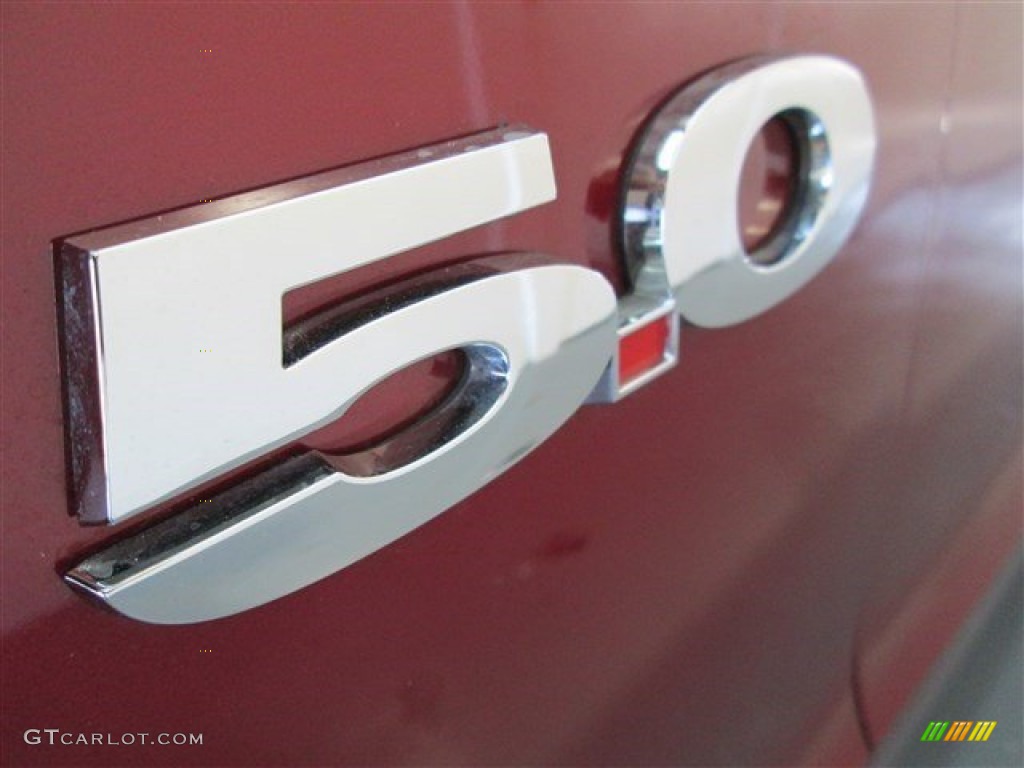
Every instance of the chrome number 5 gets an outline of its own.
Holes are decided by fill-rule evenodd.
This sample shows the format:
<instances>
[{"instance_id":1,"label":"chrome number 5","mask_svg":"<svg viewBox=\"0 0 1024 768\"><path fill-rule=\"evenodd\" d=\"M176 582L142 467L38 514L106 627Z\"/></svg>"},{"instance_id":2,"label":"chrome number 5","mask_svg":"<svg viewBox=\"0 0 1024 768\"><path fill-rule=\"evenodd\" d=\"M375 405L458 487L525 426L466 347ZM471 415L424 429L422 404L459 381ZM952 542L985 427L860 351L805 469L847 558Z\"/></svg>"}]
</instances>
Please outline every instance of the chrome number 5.
<instances>
[{"instance_id":1,"label":"chrome number 5","mask_svg":"<svg viewBox=\"0 0 1024 768\"><path fill-rule=\"evenodd\" d=\"M118 521L339 418L365 390L407 365L451 349L463 350L467 364L460 383L434 412L375 449L331 463L313 452L286 461L79 564L66 578L128 616L159 623L193 622L228 615L282 596L334 572L414 529L488 482L545 439L579 407L602 372L615 344L615 297L607 281L594 271L531 255L477 260L394 286L385 295L337 308L282 334L281 303L285 291L554 199L555 189L546 136L519 129L490 132L219 203L69 239L60 250L75 496L79 514L88 521Z\"/></svg>"}]
</instances>

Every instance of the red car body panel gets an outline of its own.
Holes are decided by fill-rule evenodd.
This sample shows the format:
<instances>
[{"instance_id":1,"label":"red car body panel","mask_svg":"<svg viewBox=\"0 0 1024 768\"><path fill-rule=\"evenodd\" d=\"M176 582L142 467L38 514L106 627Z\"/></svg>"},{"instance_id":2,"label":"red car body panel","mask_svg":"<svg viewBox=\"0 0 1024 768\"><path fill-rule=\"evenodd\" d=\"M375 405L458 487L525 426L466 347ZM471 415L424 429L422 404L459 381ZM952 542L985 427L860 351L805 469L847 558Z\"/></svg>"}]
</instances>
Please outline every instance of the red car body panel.
<instances>
[{"instance_id":1,"label":"red car body panel","mask_svg":"<svg viewBox=\"0 0 1024 768\"><path fill-rule=\"evenodd\" d=\"M3 760L9 765L592 764L858 764L886 731L1021 537L1021 9L1020 5L720 4L520 4L5 4L3 8ZM836 54L861 69L874 97L879 141L874 187L860 227L831 266L796 296L758 319L725 330L682 329L680 366L616 406L585 406L551 439L509 472L429 524L331 578L267 606L212 623L179 627L149 626L97 609L61 583L60 568L113 533L80 526L65 514L64 452L50 243L56 237L515 121L549 133L559 190L557 202L373 266L329 288L353 292L420 268L484 252L529 248L596 269L622 289L622 268L610 235L618 170L639 123L671 90L717 64L754 53ZM33 727L88 733L203 732L202 746L56 746L27 744L21 735ZM342 437L352 439L388 413L413 408L430 375L421 369L378 401Z\"/></svg>"}]
</instances>

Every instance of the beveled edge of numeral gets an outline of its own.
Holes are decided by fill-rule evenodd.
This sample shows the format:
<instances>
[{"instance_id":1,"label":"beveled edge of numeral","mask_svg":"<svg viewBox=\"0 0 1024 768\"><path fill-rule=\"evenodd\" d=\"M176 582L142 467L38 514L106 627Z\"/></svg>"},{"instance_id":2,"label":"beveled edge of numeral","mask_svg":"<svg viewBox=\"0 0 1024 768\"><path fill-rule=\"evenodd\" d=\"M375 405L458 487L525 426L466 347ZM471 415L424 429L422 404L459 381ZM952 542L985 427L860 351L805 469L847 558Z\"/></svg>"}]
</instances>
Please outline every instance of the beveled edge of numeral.
<instances>
[{"instance_id":1,"label":"beveled edge of numeral","mask_svg":"<svg viewBox=\"0 0 1024 768\"><path fill-rule=\"evenodd\" d=\"M94 251L259 210L335 188L460 156L474 151L546 136L545 132L536 130L524 124L512 124L434 143L323 171L226 197L216 199L123 223L96 229L60 238L58 242L68 242L83 250Z\"/></svg>"},{"instance_id":2,"label":"beveled edge of numeral","mask_svg":"<svg viewBox=\"0 0 1024 768\"><path fill-rule=\"evenodd\" d=\"M209 503L195 502L176 514L89 555L69 569L63 577L69 585L91 597L105 603L113 593L144 577L154 569L166 567L177 555L200 547L232 526L238 525L262 511L285 500L331 474L332 469L324 459L314 452L308 452L285 460L214 494Z\"/></svg>"},{"instance_id":3,"label":"beveled edge of numeral","mask_svg":"<svg viewBox=\"0 0 1024 768\"><path fill-rule=\"evenodd\" d=\"M687 122L711 96L736 80L769 64L793 57L761 54L739 59L715 68L679 87L653 111L635 135L623 166L619 203L615 225L615 239L628 276L635 290L648 293L672 291L662 251L663 235L662 214L665 207L665 193L671 166L680 142L684 140Z\"/></svg>"},{"instance_id":4,"label":"beveled edge of numeral","mask_svg":"<svg viewBox=\"0 0 1024 768\"><path fill-rule=\"evenodd\" d=\"M53 253L64 422L68 513L85 526L111 523L104 407L104 362L97 252L103 249L260 210L331 189L496 146L542 137L546 140L546 134L522 124L513 124L337 168L235 195L120 224L58 238L53 243ZM527 209L536 203L524 201L511 214Z\"/></svg>"},{"instance_id":5,"label":"beveled edge of numeral","mask_svg":"<svg viewBox=\"0 0 1024 768\"><path fill-rule=\"evenodd\" d=\"M65 438L65 469L68 498L68 515L76 515L82 524L101 524L106 522L109 503L106 464L106 448L104 439L102 345L100 329L98 284L95 259L87 252L68 243L61 243L54 250L54 268L57 286L59 357L62 370L62 398Z\"/></svg>"}]
</instances>

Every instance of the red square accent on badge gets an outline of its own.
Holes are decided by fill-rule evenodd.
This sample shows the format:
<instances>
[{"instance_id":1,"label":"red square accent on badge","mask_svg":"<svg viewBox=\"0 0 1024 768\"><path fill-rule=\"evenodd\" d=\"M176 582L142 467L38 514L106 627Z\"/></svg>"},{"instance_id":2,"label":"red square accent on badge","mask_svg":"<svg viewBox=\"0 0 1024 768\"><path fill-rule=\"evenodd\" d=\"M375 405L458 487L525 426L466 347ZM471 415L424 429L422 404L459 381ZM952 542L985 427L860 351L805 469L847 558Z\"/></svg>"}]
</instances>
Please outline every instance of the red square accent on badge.
<instances>
[{"instance_id":1,"label":"red square accent on badge","mask_svg":"<svg viewBox=\"0 0 1024 768\"><path fill-rule=\"evenodd\" d=\"M618 368L620 387L663 363L665 359L665 351L671 331L670 323L676 320L674 313L663 316L619 339L619 357Z\"/></svg>"}]
</instances>

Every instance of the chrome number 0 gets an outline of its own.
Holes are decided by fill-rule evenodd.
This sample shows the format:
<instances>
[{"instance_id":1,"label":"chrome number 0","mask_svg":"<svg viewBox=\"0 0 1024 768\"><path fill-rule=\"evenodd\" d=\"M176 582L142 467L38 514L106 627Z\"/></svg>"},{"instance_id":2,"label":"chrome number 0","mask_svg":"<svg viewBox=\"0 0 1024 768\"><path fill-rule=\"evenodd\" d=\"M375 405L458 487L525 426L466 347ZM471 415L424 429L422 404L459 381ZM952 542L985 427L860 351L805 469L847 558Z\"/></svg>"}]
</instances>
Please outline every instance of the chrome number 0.
<instances>
[{"instance_id":1,"label":"chrome number 0","mask_svg":"<svg viewBox=\"0 0 1024 768\"><path fill-rule=\"evenodd\" d=\"M867 201L877 140L870 96L861 75L852 65L827 55L744 59L712 71L680 90L652 115L639 136L624 173L619 220L620 246L632 284L631 292L620 299L620 350L592 398L599 401L616 401L674 365L678 357L678 333L673 316L677 313L697 326L719 327L737 324L763 313L793 295L829 263L849 237ZM797 157L796 188L781 222L767 243L749 255L741 243L735 215L745 152L763 125L774 117L782 120L792 137ZM623 353L635 348L644 365L627 374ZM651 351L652 340L662 347Z\"/></svg>"},{"instance_id":2,"label":"chrome number 0","mask_svg":"<svg viewBox=\"0 0 1024 768\"><path fill-rule=\"evenodd\" d=\"M465 351L466 369L455 391L433 413L391 440L333 466L313 452L284 462L147 531L145 542L132 537L79 564L67 578L129 616L159 623L193 622L228 615L274 599L328 575L419 526L495 477L555 431L583 402L613 351L615 298L607 280L590 270L534 256L479 260L395 286L379 301L345 307L281 335L281 298L284 291L554 199L554 180L545 135L505 129L260 192L251 211L243 198L180 214L70 239L63 244L65 343L72 392L71 433L100 439L72 443L80 512L86 519L115 522L336 419L368 388L405 366L453 348ZM94 389L73 385L94 380Z\"/></svg>"},{"instance_id":3,"label":"chrome number 0","mask_svg":"<svg viewBox=\"0 0 1024 768\"><path fill-rule=\"evenodd\" d=\"M834 57L798 56L771 60L745 60L714 71L681 91L660 110L642 139L627 184L627 206L623 213L626 251L643 260L639 245L653 246L663 261L667 284L677 300L679 312L696 325L715 327L735 324L768 310L795 292L828 263L850 235L867 199L876 142L871 101L858 70ZM744 155L762 125L776 116L787 122L796 144L800 167L790 212L764 254L755 259L743 249L734 215Z\"/></svg>"}]
</instances>

